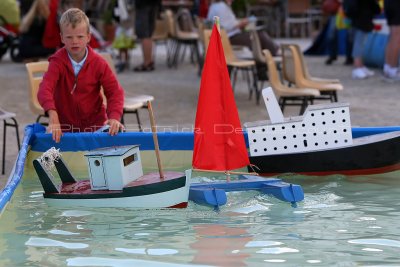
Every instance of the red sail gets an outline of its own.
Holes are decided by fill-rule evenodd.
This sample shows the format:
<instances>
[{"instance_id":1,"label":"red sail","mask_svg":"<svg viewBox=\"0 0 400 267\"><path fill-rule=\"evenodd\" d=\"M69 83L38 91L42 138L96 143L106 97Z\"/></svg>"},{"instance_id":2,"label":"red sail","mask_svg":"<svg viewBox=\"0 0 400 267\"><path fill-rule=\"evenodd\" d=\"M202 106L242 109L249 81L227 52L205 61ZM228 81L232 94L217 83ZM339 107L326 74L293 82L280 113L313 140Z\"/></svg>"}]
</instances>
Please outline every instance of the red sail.
<instances>
[{"instance_id":1,"label":"red sail","mask_svg":"<svg viewBox=\"0 0 400 267\"><path fill-rule=\"evenodd\" d=\"M209 44L202 75L195 123L194 140L194 147L192 163L193 168L208 170L228 171L240 168L249 165L249 160L244 137L231 85L219 32L214 24Z\"/></svg>"}]
</instances>

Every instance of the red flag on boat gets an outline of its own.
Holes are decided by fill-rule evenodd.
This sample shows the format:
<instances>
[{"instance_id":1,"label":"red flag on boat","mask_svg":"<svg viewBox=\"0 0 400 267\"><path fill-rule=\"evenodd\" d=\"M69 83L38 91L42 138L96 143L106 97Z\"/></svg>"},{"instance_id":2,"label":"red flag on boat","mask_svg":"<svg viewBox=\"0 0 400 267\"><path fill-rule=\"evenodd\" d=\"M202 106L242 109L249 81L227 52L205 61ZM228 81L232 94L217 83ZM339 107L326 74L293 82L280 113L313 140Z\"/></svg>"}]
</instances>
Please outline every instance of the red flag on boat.
<instances>
[{"instance_id":1,"label":"red flag on boat","mask_svg":"<svg viewBox=\"0 0 400 267\"><path fill-rule=\"evenodd\" d=\"M202 75L195 123L194 140L194 147L192 163L193 168L208 170L228 171L240 168L250 164L239 117L229 76L226 63L220 35L215 25L214 25L209 43Z\"/></svg>"}]
</instances>

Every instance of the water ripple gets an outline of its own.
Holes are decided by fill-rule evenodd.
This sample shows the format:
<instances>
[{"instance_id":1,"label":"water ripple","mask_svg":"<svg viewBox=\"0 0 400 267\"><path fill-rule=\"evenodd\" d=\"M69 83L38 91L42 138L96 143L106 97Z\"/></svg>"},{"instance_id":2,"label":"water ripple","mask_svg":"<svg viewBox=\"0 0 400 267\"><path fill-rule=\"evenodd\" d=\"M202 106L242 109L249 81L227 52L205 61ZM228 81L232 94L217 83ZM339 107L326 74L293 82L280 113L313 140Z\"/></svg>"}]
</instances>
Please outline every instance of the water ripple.
<instances>
[{"instance_id":1,"label":"water ripple","mask_svg":"<svg viewBox=\"0 0 400 267\"><path fill-rule=\"evenodd\" d=\"M51 230L48 232L55 235L79 235L79 233L77 233L66 231L55 229Z\"/></svg>"},{"instance_id":2,"label":"water ripple","mask_svg":"<svg viewBox=\"0 0 400 267\"><path fill-rule=\"evenodd\" d=\"M256 252L256 253L267 254L275 254L290 253L294 253L299 252L299 250L291 248L285 247L277 247L273 248L264 248Z\"/></svg>"},{"instance_id":3,"label":"water ripple","mask_svg":"<svg viewBox=\"0 0 400 267\"><path fill-rule=\"evenodd\" d=\"M68 243L46 238L42 238L30 237L28 241L24 244L28 246L43 247L63 247L69 249L81 249L89 247L87 244L81 243Z\"/></svg>"},{"instance_id":4,"label":"water ripple","mask_svg":"<svg viewBox=\"0 0 400 267\"><path fill-rule=\"evenodd\" d=\"M132 254L144 254L160 256L165 255L169 255L178 254L179 252L178 250L172 249L147 249L141 248L137 249L119 248L115 248L116 251L124 252Z\"/></svg>"},{"instance_id":5,"label":"water ripple","mask_svg":"<svg viewBox=\"0 0 400 267\"><path fill-rule=\"evenodd\" d=\"M93 212L81 210L66 210L68 211L64 211L60 216L71 217L81 217L91 215L93 214Z\"/></svg>"},{"instance_id":6,"label":"water ripple","mask_svg":"<svg viewBox=\"0 0 400 267\"><path fill-rule=\"evenodd\" d=\"M258 247L275 246L284 244L282 242L268 241L250 241L244 246L247 247Z\"/></svg>"},{"instance_id":7,"label":"water ripple","mask_svg":"<svg viewBox=\"0 0 400 267\"><path fill-rule=\"evenodd\" d=\"M347 242L353 244L372 245L379 245L384 246L395 247L400 248L400 241L387 239L352 239L354 240L350 240Z\"/></svg>"},{"instance_id":8,"label":"water ripple","mask_svg":"<svg viewBox=\"0 0 400 267\"><path fill-rule=\"evenodd\" d=\"M102 267L100 266L115 267L129 267L133 266L164 267L168 267L189 266L185 264L167 263L152 261L141 260L135 259L115 259L111 258L91 257L76 257L67 259L67 266L95 266ZM199 267L204 266L208 266L206 265L195 265Z\"/></svg>"}]
</instances>

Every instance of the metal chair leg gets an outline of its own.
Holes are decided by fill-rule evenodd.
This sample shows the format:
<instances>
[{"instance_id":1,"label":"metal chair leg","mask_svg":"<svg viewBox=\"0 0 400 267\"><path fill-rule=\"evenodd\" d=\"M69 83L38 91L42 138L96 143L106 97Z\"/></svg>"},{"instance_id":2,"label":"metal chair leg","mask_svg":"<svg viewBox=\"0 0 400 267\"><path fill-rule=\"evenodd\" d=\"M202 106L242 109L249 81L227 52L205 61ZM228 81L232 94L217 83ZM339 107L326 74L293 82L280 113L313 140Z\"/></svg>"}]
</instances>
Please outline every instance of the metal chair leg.
<instances>
[{"instance_id":1,"label":"metal chair leg","mask_svg":"<svg viewBox=\"0 0 400 267\"><path fill-rule=\"evenodd\" d=\"M12 119L14 123L9 123L5 120L3 120L3 143L2 162L2 173L4 176L5 172L5 165L6 147L6 140L7 126L11 126L15 128L16 132L16 136L17 140L18 151L20 150L20 146L19 129L18 124L15 118L10 118Z\"/></svg>"},{"instance_id":2,"label":"metal chair leg","mask_svg":"<svg viewBox=\"0 0 400 267\"><path fill-rule=\"evenodd\" d=\"M256 102L257 106L260 102L260 93L261 93L259 88L258 87L258 80L257 71L256 67L252 67L251 69L253 76L253 89L255 92ZM260 88L262 88L261 86Z\"/></svg>"},{"instance_id":3,"label":"metal chair leg","mask_svg":"<svg viewBox=\"0 0 400 267\"><path fill-rule=\"evenodd\" d=\"M139 131L141 132L144 130L142 128L140 119L139 114L139 110L136 110L135 114L136 112L136 117L138 125Z\"/></svg>"},{"instance_id":4,"label":"metal chair leg","mask_svg":"<svg viewBox=\"0 0 400 267\"><path fill-rule=\"evenodd\" d=\"M279 105L281 108L282 113L283 113L285 108L286 102L286 98L282 97L280 98L279 99Z\"/></svg>"},{"instance_id":5,"label":"metal chair leg","mask_svg":"<svg viewBox=\"0 0 400 267\"><path fill-rule=\"evenodd\" d=\"M237 76L237 70L238 72L237 68L233 68L232 71L232 79L231 77L232 84L232 88L234 92L235 89L236 82Z\"/></svg>"},{"instance_id":6,"label":"metal chair leg","mask_svg":"<svg viewBox=\"0 0 400 267\"><path fill-rule=\"evenodd\" d=\"M308 103L308 101L306 97L305 96L302 100L301 106L300 110L299 115L303 115L303 113L304 113Z\"/></svg>"},{"instance_id":7,"label":"metal chair leg","mask_svg":"<svg viewBox=\"0 0 400 267\"><path fill-rule=\"evenodd\" d=\"M15 129L16 131L16 135L17 141L18 151L19 151L21 147L19 146L21 146L20 143L19 131L19 127L17 122L15 118L12 118L12 119L14 122Z\"/></svg>"}]
</instances>

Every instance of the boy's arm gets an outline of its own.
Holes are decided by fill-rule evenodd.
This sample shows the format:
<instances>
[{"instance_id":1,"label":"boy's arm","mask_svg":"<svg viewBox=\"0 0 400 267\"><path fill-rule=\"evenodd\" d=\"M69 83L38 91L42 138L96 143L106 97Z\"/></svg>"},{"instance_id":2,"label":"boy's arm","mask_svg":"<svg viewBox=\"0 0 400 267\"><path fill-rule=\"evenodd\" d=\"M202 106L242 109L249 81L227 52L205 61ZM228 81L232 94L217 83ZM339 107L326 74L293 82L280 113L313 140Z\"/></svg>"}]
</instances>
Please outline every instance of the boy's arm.
<instances>
[{"instance_id":1,"label":"boy's arm","mask_svg":"<svg viewBox=\"0 0 400 267\"><path fill-rule=\"evenodd\" d=\"M62 136L62 132L59 120L57 111L55 110L48 110L49 120L49 125L47 129L47 132L52 134L52 138L56 143L60 142L61 136Z\"/></svg>"},{"instance_id":2,"label":"boy's arm","mask_svg":"<svg viewBox=\"0 0 400 267\"><path fill-rule=\"evenodd\" d=\"M60 76L60 72L57 65L54 63L50 62L47 72L44 75L41 83L40 83L38 92L37 97L40 104L45 111L46 112L49 110L56 110L56 108L54 98L54 91L55 89Z\"/></svg>"},{"instance_id":3,"label":"boy's arm","mask_svg":"<svg viewBox=\"0 0 400 267\"><path fill-rule=\"evenodd\" d=\"M120 121L123 112L124 98L124 91L117 79L115 75L109 67L107 63L105 62L104 70L103 74L101 78L101 84L104 89L104 93L106 97L107 101L107 115L108 119L114 119Z\"/></svg>"},{"instance_id":4,"label":"boy's arm","mask_svg":"<svg viewBox=\"0 0 400 267\"><path fill-rule=\"evenodd\" d=\"M49 116L49 125L47 129L47 132L52 134L52 138L55 142L59 143L62 133L57 111L56 110L54 98L54 92L59 76L59 70L55 64L50 63L49 66L48 71L44 74L43 79L39 87L38 93L37 97L40 104Z\"/></svg>"}]
</instances>

